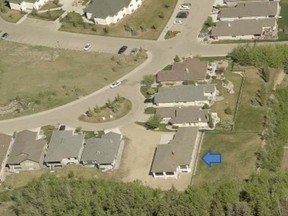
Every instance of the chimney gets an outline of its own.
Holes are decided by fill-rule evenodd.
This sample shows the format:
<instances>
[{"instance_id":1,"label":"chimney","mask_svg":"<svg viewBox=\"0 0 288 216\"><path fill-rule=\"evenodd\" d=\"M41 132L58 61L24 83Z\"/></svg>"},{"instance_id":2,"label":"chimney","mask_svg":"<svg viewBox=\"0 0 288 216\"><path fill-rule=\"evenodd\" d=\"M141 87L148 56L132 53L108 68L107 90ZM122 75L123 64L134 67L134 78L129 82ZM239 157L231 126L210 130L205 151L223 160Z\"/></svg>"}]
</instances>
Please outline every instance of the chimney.
<instances>
[{"instance_id":1,"label":"chimney","mask_svg":"<svg viewBox=\"0 0 288 216\"><path fill-rule=\"evenodd\" d=\"M189 69L187 68L185 68L186 73L189 73Z\"/></svg>"}]
</instances>

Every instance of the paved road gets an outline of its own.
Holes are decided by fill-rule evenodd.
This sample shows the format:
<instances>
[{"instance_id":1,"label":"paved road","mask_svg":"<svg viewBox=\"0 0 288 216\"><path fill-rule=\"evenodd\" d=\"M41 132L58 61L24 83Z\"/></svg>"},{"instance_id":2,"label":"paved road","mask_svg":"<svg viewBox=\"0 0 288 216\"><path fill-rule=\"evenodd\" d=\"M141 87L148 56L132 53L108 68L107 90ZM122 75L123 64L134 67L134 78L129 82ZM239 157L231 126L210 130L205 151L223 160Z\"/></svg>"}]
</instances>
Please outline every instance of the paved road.
<instances>
[{"instance_id":1,"label":"paved road","mask_svg":"<svg viewBox=\"0 0 288 216\"><path fill-rule=\"evenodd\" d=\"M235 45L230 44L226 45L216 45L202 44L197 41L197 36L213 5L213 0L201 0L203 1L190 0L193 6L190 11L188 19L180 35L167 41L159 40L159 41L118 38L79 34L56 31L59 25L57 23L49 22L28 18L20 24L13 24L5 22L0 18L0 29L5 32L10 32L9 40L22 43L52 47L57 47L58 40L60 48L82 50L85 43L90 42L93 46L91 51L114 53L124 44L130 47L141 47L148 50L149 56L147 61L130 73L125 76L128 81L123 85L117 88L113 89L106 87L92 94L58 108L35 114L18 118L8 120L0 121L0 132L9 133L19 130L36 127L47 124L64 123L75 127L82 126L82 128L94 130L109 128L117 126L123 126L130 123L144 118L143 111L144 110L143 97L139 91L139 82L144 74L156 73L164 67L172 62L176 54L182 57L198 55L208 56L211 55L226 55ZM126 116L121 119L109 123L101 124L94 124L81 122L76 118L90 106L97 104L104 104L108 98L113 99L118 93L133 101L133 107L131 112ZM174 19L173 15L167 25L170 26Z\"/></svg>"}]
</instances>

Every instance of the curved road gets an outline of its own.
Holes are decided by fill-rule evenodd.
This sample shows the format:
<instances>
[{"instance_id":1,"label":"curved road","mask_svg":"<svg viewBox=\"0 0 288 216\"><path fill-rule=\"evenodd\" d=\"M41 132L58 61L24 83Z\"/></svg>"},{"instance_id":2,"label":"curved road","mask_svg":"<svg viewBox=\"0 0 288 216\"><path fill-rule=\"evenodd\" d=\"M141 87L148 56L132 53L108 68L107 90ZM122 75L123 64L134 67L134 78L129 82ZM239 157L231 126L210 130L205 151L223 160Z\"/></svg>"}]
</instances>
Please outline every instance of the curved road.
<instances>
[{"instance_id":1,"label":"curved road","mask_svg":"<svg viewBox=\"0 0 288 216\"><path fill-rule=\"evenodd\" d=\"M92 45L92 51L112 53L116 53L120 46L125 45L131 47L141 47L148 50L148 60L124 77L127 81L122 85L114 89L106 87L85 97L60 107L32 115L6 120L0 121L0 131L4 133L8 133L29 128L35 128L43 125L50 124L63 123L75 127L80 126L85 129L98 130L118 126L120 127L144 118L143 111L144 110L143 97L140 93L139 88L139 82L144 74L156 73L172 62L175 55L179 55L180 57L197 55L208 56L226 55L236 44L218 44L216 45L202 44L197 41L197 36L203 24L211 10L213 4L213 0L203 0L201 1L191 0L192 6L188 19L183 27L181 34L174 38L166 41L155 41L107 37L70 33L57 31L58 23L49 22L28 18L20 24L13 24L5 22L0 18L0 29L4 32L9 32L10 35L9 40L22 43L52 47L56 47L59 40L60 48L82 50L85 43L90 42ZM85 123L78 120L78 116L86 111L88 107L96 104L104 104L108 98L113 99L118 93L133 101L133 106L132 111L126 116L118 120L109 123L99 124ZM177 11L176 9L167 25L171 25ZM182 1L179 0L177 8Z\"/></svg>"}]
</instances>

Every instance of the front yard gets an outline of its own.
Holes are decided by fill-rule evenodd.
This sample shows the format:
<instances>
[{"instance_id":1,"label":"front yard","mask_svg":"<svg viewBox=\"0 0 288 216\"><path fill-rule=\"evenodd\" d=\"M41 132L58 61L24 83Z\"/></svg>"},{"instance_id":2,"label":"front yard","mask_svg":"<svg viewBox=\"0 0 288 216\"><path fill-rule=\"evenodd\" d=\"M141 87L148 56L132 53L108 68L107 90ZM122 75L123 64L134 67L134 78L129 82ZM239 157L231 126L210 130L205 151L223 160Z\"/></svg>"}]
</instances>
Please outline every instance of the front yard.
<instances>
[{"instance_id":1,"label":"front yard","mask_svg":"<svg viewBox=\"0 0 288 216\"><path fill-rule=\"evenodd\" d=\"M140 8L134 13L124 18L117 24L112 24L108 26L102 26L93 24L83 23L82 19L80 15L75 13L70 13L70 15L62 20L62 26L60 30L64 31L80 33L100 35L107 36L124 37L128 37L146 39L157 39L168 21L175 7L177 0L145 0Z\"/></svg>"},{"instance_id":2,"label":"front yard","mask_svg":"<svg viewBox=\"0 0 288 216\"><path fill-rule=\"evenodd\" d=\"M60 17L65 11L62 9L58 9L60 10L49 10L45 12L41 13L37 12L39 13L33 14L32 13L28 16L30 17L44 20L50 21L54 21Z\"/></svg>"},{"instance_id":3,"label":"front yard","mask_svg":"<svg viewBox=\"0 0 288 216\"><path fill-rule=\"evenodd\" d=\"M8 22L15 23L16 23L26 14L19 12L21 11L13 10L12 10L7 7L5 7L5 12L0 11L0 15L2 19Z\"/></svg>"},{"instance_id":4,"label":"front yard","mask_svg":"<svg viewBox=\"0 0 288 216\"><path fill-rule=\"evenodd\" d=\"M147 58L145 51L141 52L136 56L101 54L93 52L75 51L48 48L40 46L31 46L5 41L0 41L0 58L2 63L0 70L0 95L1 119L9 118L33 113L53 108L65 104L97 90L113 82L126 74L142 63Z\"/></svg>"}]
</instances>

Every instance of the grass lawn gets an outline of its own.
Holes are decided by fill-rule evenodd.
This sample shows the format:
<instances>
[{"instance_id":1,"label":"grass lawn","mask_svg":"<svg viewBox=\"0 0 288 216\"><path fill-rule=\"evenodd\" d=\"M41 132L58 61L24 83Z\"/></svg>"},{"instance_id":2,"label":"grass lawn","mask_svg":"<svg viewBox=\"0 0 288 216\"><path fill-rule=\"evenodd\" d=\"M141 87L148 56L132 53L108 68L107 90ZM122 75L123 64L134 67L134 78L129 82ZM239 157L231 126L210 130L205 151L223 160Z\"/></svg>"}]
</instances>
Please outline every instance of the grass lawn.
<instances>
[{"instance_id":1,"label":"grass lawn","mask_svg":"<svg viewBox=\"0 0 288 216\"><path fill-rule=\"evenodd\" d=\"M16 23L26 14L19 12L21 11L13 10L12 10L7 7L6 10L7 8L7 12L3 13L4 12L0 12L0 15L2 19L8 22L15 23Z\"/></svg>"},{"instance_id":2,"label":"grass lawn","mask_svg":"<svg viewBox=\"0 0 288 216\"><path fill-rule=\"evenodd\" d=\"M62 9L58 9L60 10L53 10L41 13L37 13L37 15L31 15L30 13L29 17L34 18L50 21L54 21L60 17L65 11Z\"/></svg>"},{"instance_id":3,"label":"grass lawn","mask_svg":"<svg viewBox=\"0 0 288 216\"><path fill-rule=\"evenodd\" d=\"M283 31L278 33L279 40L288 40L288 0L281 0L280 3L281 10L280 13L281 18L278 19L278 28L283 30Z\"/></svg>"},{"instance_id":4,"label":"grass lawn","mask_svg":"<svg viewBox=\"0 0 288 216\"><path fill-rule=\"evenodd\" d=\"M180 31L168 31L165 36L164 39L166 39L166 40L177 36L179 32L180 34Z\"/></svg>"},{"instance_id":5,"label":"grass lawn","mask_svg":"<svg viewBox=\"0 0 288 216\"><path fill-rule=\"evenodd\" d=\"M288 149L285 149L284 152L283 158L282 162L281 167L282 170L287 171L288 169Z\"/></svg>"},{"instance_id":6,"label":"grass lawn","mask_svg":"<svg viewBox=\"0 0 288 216\"><path fill-rule=\"evenodd\" d=\"M100 112L96 114L91 108L92 114L91 118L90 116L81 115L79 118L81 120L87 122L95 123L99 123L113 121L117 119L119 119L128 114L132 107L132 105L131 101L125 98L124 97L122 102L112 102L117 109L114 113L113 110L107 107L106 105L100 108L99 109ZM111 117L112 115L112 119Z\"/></svg>"},{"instance_id":7,"label":"grass lawn","mask_svg":"<svg viewBox=\"0 0 288 216\"><path fill-rule=\"evenodd\" d=\"M103 26L91 24L83 24L81 17L79 19L79 16L74 14L76 20L74 24L70 22L66 22L65 19L62 22L62 26L59 30L80 33L92 34L109 36L122 37L128 37L146 39L157 39L168 21L175 7L177 0L145 0L140 8L134 13L124 18L117 24L112 24L108 26ZM131 31L125 31L124 25L128 26Z\"/></svg>"},{"instance_id":8,"label":"grass lawn","mask_svg":"<svg viewBox=\"0 0 288 216\"><path fill-rule=\"evenodd\" d=\"M247 178L254 172L256 168L255 164L256 160L255 152L261 148L261 142L257 134L240 133L236 134L226 134L206 133L203 141L197 168L196 175L192 179L192 185L210 184L214 184L226 180L242 180ZM209 148L213 153L222 153L222 164L214 164L209 168L201 159L201 158Z\"/></svg>"},{"instance_id":9,"label":"grass lawn","mask_svg":"<svg viewBox=\"0 0 288 216\"><path fill-rule=\"evenodd\" d=\"M11 100L21 101L22 109L15 112L11 112L1 116L1 119L34 113L62 105L77 99L82 96L89 94L113 82L129 72L142 63L147 57L145 53L141 52L136 56L122 56L107 54L102 54L91 52L65 50L48 48L40 46L31 46L5 41L0 41L0 57L1 61L0 70L0 105L4 106L10 103Z\"/></svg>"},{"instance_id":10,"label":"grass lawn","mask_svg":"<svg viewBox=\"0 0 288 216\"><path fill-rule=\"evenodd\" d=\"M41 11L42 10L47 10L55 8L61 7L61 4L58 4L58 5L53 2L48 2L42 6L39 10Z\"/></svg>"}]
</instances>

